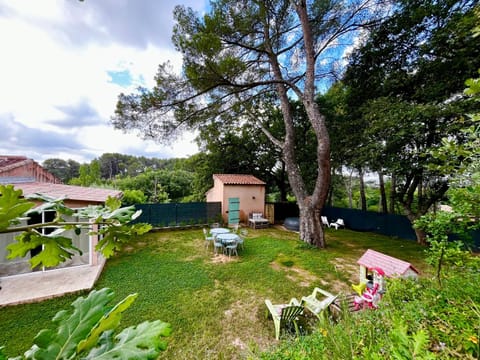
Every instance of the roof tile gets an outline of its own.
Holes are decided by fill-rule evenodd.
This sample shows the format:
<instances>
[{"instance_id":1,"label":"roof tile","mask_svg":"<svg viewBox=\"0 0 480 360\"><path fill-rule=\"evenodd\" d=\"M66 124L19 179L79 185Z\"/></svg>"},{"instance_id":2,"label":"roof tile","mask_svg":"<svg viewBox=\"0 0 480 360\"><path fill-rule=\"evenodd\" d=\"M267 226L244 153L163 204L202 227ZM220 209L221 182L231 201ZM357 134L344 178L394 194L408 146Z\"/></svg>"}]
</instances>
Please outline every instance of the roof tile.
<instances>
[{"instance_id":1,"label":"roof tile","mask_svg":"<svg viewBox=\"0 0 480 360\"><path fill-rule=\"evenodd\" d=\"M24 196L32 195L38 193L57 198L65 197L70 200L75 200L97 202L105 202L109 196L114 197L120 197L123 192L116 190L85 187L59 184L36 182L32 182L28 183L17 183L13 185L17 189L22 189Z\"/></svg>"},{"instance_id":2,"label":"roof tile","mask_svg":"<svg viewBox=\"0 0 480 360\"><path fill-rule=\"evenodd\" d=\"M240 174L214 174L213 177L218 179L225 184L232 185L265 185L266 183L252 175Z\"/></svg>"}]
</instances>

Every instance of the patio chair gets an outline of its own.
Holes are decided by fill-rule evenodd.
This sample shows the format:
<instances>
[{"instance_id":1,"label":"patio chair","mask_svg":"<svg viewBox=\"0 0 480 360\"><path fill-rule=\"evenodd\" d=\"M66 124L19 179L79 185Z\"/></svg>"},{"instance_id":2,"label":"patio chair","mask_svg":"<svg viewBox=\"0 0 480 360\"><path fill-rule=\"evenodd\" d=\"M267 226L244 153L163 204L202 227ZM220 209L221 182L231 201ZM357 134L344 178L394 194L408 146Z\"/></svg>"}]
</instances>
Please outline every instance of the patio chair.
<instances>
[{"instance_id":1,"label":"patio chair","mask_svg":"<svg viewBox=\"0 0 480 360\"><path fill-rule=\"evenodd\" d=\"M233 224L232 228L232 232L234 233L238 233L239 229L239 224L237 223L235 224Z\"/></svg>"},{"instance_id":2,"label":"patio chair","mask_svg":"<svg viewBox=\"0 0 480 360\"><path fill-rule=\"evenodd\" d=\"M213 244L214 238L214 237L209 235L208 230L205 228L203 228L203 230L205 241L205 247L207 250L212 242Z\"/></svg>"},{"instance_id":3,"label":"patio chair","mask_svg":"<svg viewBox=\"0 0 480 360\"><path fill-rule=\"evenodd\" d=\"M324 311L337 299L338 295L334 295L322 289L316 287L310 295L302 297L301 301L302 305L312 313L318 318L320 319ZM325 297L320 301L317 297L319 293Z\"/></svg>"},{"instance_id":4,"label":"patio chair","mask_svg":"<svg viewBox=\"0 0 480 360\"><path fill-rule=\"evenodd\" d=\"M274 322L275 330L275 337L278 341L282 329L289 328L293 324L296 334L299 335L299 330L297 322L297 317L303 313L303 306L299 303L297 299L292 298L290 302L286 304L273 305L269 299L265 299L265 303L268 309L267 316L270 314Z\"/></svg>"},{"instance_id":5,"label":"patio chair","mask_svg":"<svg viewBox=\"0 0 480 360\"><path fill-rule=\"evenodd\" d=\"M214 253L217 254L220 252L220 253L224 253L224 246L221 241L219 241L214 235L213 243L214 249Z\"/></svg>"},{"instance_id":6,"label":"patio chair","mask_svg":"<svg viewBox=\"0 0 480 360\"><path fill-rule=\"evenodd\" d=\"M236 241L231 241L225 244L224 249L225 252L229 257L234 254L238 256L237 247L237 241L235 240Z\"/></svg>"},{"instance_id":7,"label":"patio chair","mask_svg":"<svg viewBox=\"0 0 480 360\"><path fill-rule=\"evenodd\" d=\"M248 236L248 230L246 229L241 229L239 234L238 235L237 244L239 248L244 249L244 245L245 237Z\"/></svg>"},{"instance_id":8,"label":"patio chair","mask_svg":"<svg viewBox=\"0 0 480 360\"><path fill-rule=\"evenodd\" d=\"M330 227L335 227L335 228L337 231L339 227L344 227L345 229L345 224L343 219L339 218L335 221L336 222L330 223Z\"/></svg>"},{"instance_id":9,"label":"patio chair","mask_svg":"<svg viewBox=\"0 0 480 360\"><path fill-rule=\"evenodd\" d=\"M328 218L325 216L321 216L321 218L322 224L328 226L326 227L330 227L330 223L328 222Z\"/></svg>"}]
</instances>

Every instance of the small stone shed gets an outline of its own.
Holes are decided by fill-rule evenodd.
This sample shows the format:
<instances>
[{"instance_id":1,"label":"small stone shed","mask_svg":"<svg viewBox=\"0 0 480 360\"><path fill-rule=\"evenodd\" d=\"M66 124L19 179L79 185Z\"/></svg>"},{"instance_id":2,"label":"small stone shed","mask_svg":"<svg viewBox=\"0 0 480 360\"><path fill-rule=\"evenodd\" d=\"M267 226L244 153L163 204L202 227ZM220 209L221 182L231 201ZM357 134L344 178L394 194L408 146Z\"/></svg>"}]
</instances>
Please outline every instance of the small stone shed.
<instances>
[{"instance_id":1,"label":"small stone shed","mask_svg":"<svg viewBox=\"0 0 480 360\"><path fill-rule=\"evenodd\" d=\"M229 199L238 197L240 210L239 218L241 223L248 223L248 218L249 214L254 212L263 214L265 210L265 189L266 183L252 175L240 174L213 174L214 186L206 192L206 198L207 202L222 202L222 217L224 222L228 224Z\"/></svg>"},{"instance_id":2,"label":"small stone shed","mask_svg":"<svg viewBox=\"0 0 480 360\"><path fill-rule=\"evenodd\" d=\"M378 268L382 269L386 277L393 277L416 278L418 277L419 271L410 263L370 249L368 249L360 258L357 262L360 267L360 282L365 281L367 273L369 269Z\"/></svg>"}]
</instances>

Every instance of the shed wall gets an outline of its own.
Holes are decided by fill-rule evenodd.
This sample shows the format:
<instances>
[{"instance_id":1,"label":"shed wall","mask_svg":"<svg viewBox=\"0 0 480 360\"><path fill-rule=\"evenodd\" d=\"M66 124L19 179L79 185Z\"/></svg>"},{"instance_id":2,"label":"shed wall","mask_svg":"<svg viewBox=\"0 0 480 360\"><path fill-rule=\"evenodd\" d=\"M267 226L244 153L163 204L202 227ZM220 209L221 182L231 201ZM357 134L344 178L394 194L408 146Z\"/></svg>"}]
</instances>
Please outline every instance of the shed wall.
<instances>
[{"instance_id":1,"label":"shed wall","mask_svg":"<svg viewBox=\"0 0 480 360\"><path fill-rule=\"evenodd\" d=\"M240 221L246 223L248 222L248 215L252 212L259 212L264 213L265 201L265 186L255 185L224 185L224 188L222 200L222 216L225 222L228 221L228 198L239 198L240 202Z\"/></svg>"}]
</instances>

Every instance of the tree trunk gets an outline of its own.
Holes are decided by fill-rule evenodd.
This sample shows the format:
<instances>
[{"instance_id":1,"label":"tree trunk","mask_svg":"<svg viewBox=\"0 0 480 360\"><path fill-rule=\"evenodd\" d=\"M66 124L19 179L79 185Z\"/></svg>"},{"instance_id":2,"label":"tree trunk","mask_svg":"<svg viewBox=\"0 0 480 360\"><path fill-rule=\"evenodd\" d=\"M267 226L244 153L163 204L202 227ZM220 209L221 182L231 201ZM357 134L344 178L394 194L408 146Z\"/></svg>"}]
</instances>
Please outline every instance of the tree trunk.
<instances>
[{"instance_id":1,"label":"tree trunk","mask_svg":"<svg viewBox=\"0 0 480 360\"><path fill-rule=\"evenodd\" d=\"M351 171L347 182L346 183L346 188L348 197L349 207L351 210L353 207L353 181L352 179L353 175L353 171Z\"/></svg>"},{"instance_id":2,"label":"tree trunk","mask_svg":"<svg viewBox=\"0 0 480 360\"><path fill-rule=\"evenodd\" d=\"M295 156L295 130L293 117L286 86L281 82L282 76L278 59L274 54L270 43L266 43L267 51L270 55L270 63L275 78L280 80L276 86L280 101L285 128L285 139L282 150L290 184L300 210L300 238L309 244L323 249L326 245L324 235L320 220L320 213L326 201L330 182L330 142L324 116L321 113L315 98L316 81L315 74L315 64L316 58L314 46L314 36L312 31L305 1L300 1L294 5L300 20L303 32L304 48L304 53L306 61L306 73L303 93L297 88L293 89L301 100L317 140L317 176L312 194L308 196L304 180L301 174L300 168ZM265 38L269 40L268 27L265 27Z\"/></svg>"},{"instance_id":3,"label":"tree trunk","mask_svg":"<svg viewBox=\"0 0 480 360\"><path fill-rule=\"evenodd\" d=\"M387 201L385 187L384 179L383 174L380 170L378 173L379 177L379 181L380 199L380 204L381 212L383 213L387 213L388 210L387 205Z\"/></svg>"},{"instance_id":4,"label":"tree trunk","mask_svg":"<svg viewBox=\"0 0 480 360\"><path fill-rule=\"evenodd\" d=\"M396 178L395 174L392 174L391 181L390 200L390 206L389 213L391 214L395 214L395 210L396 194Z\"/></svg>"},{"instance_id":5,"label":"tree trunk","mask_svg":"<svg viewBox=\"0 0 480 360\"><path fill-rule=\"evenodd\" d=\"M427 235L425 231L424 230L413 227L415 220L420 217L416 215L411 211L412 210L404 208L407 214L407 217L410 221L415 232L416 236L416 240L418 244L423 245L427 245L426 236Z\"/></svg>"},{"instance_id":6,"label":"tree trunk","mask_svg":"<svg viewBox=\"0 0 480 360\"><path fill-rule=\"evenodd\" d=\"M315 98L316 81L315 74L315 68L316 56L314 46L314 38L308 14L306 1L302 0L293 4L301 23L304 45L303 49L306 62L304 89L303 93L296 85L292 88L285 83L282 76L281 65L277 55L273 49L273 41L270 37L270 22L265 22L264 27L264 49L268 55L271 70L276 81L276 90L279 100L285 128L285 137L282 144L271 136L268 137L282 149L282 154L291 188L295 196L300 212L300 238L310 244L323 249L326 245L319 215L326 201L330 180L330 142L324 116L321 113ZM307 116L317 140L317 176L312 194L308 196L305 183L295 155L295 128L293 114L288 93L288 89L292 89L301 101L305 109Z\"/></svg>"},{"instance_id":7,"label":"tree trunk","mask_svg":"<svg viewBox=\"0 0 480 360\"><path fill-rule=\"evenodd\" d=\"M417 240L417 243L421 245L427 245L426 236L426 232L420 229L414 228Z\"/></svg>"},{"instance_id":8,"label":"tree trunk","mask_svg":"<svg viewBox=\"0 0 480 360\"><path fill-rule=\"evenodd\" d=\"M300 214L300 236L301 240L316 247L320 248L324 248L326 245L324 239L324 235L323 228L321 223L320 218L321 209L315 207L311 202L311 198L308 197L303 205L299 207Z\"/></svg>"},{"instance_id":9,"label":"tree trunk","mask_svg":"<svg viewBox=\"0 0 480 360\"><path fill-rule=\"evenodd\" d=\"M333 203L333 187L332 182L329 187L329 190L326 204L331 207ZM330 179L334 178L335 174L335 169L332 168L331 170L331 174Z\"/></svg>"},{"instance_id":10,"label":"tree trunk","mask_svg":"<svg viewBox=\"0 0 480 360\"><path fill-rule=\"evenodd\" d=\"M363 171L360 167L360 169L358 169L359 177L359 190L360 194L361 210L363 211L367 211L366 197L365 190L365 186L363 176Z\"/></svg>"}]
</instances>

